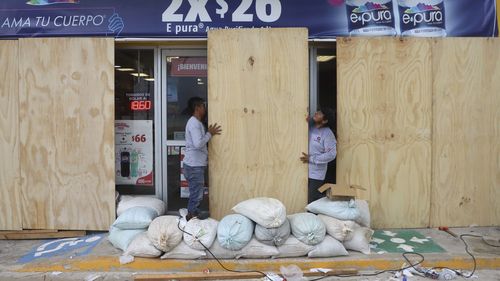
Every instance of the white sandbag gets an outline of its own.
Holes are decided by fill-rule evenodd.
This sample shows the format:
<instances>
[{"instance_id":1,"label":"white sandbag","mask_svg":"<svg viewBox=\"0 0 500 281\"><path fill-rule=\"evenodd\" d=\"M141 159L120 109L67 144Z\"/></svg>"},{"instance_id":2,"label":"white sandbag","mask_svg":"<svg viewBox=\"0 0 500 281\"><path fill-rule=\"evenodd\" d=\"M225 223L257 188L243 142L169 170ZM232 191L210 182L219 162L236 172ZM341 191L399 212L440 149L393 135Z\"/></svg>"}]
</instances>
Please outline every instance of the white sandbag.
<instances>
[{"instance_id":1,"label":"white sandbag","mask_svg":"<svg viewBox=\"0 0 500 281\"><path fill-rule=\"evenodd\" d=\"M239 214L232 214L224 217L219 223L217 229L217 239L222 247L226 249L236 251L242 249L252 238L254 230L254 224L251 220L244 216Z\"/></svg>"},{"instance_id":2,"label":"white sandbag","mask_svg":"<svg viewBox=\"0 0 500 281\"><path fill-rule=\"evenodd\" d=\"M360 215L356 220L357 224L358 223L362 226L370 228L371 218L370 214L369 205L367 201L365 200L360 200L356 199L355 201L359 210L360 214Z\"/></svg>"},{"instance_id":3,"label":"white sandbag","mask_svg":"<svg viewBox=\"0 0 500 281\"><path fill-rule=\"evenodd\" d=\"M161 259L197 259L205 257L206 255L205 251L202 251L194 249L190 247L183 241L182 242L170 251L161 256Z\"/></svg>"},{"instance_id":4,"label":"white sandbag","mask_svg":"<svg viewBox=\"0 0 500 281\"><path fill-rule=\"evenodd\" d=\"M119 216L128 209L135 207L149 207L155 210L158 216L162 216L165 212L165 205L163 201L151 196L139 196L135 197L129 196L121 196L121 199L118 205L117 210L117 215Z\"/></svg>"},{"instance_id":5,"label":"white sandbag","mask_svg":"<svg viewBox=\"0 0 500 281\"><path fill-rule=\"evenodd\" d=\"M178 224L179 218L176 216L160 216L153 220L150 225L148 229L148 237L153 244L156 248L165 252L169 251L175 247L182 241L183 235L182 231L179 229Z\"/></svg>"},{"instance_id":6,"label":"white sandbag","mask_svg":"<svg viewBox=\"0 0 500 281\"><path fill-rule=\"evenodd\" d=\"M304 243L310 245L314 245L318 244L323 241L326 234L326 229L324 223L315 215L311 213L299 213L293 215L287 216L290 222L292 234L299 240Z\"/></svg>"},{"instance_id":7,"label":"white sandbag","mask_svg":"<svg viewBox=\"0 0 500 281\"><path fill-rule=\"evenodd\" d=\"M215 240L211 247L209 248L210 252L206 250L206 258L210 259L214 259L214 255L217 259L233 259L238 255L238 251L235 251L223 248L219 242L217 238Z\"/></svg>"},{"instance_id":8,"label":"white sandbag","mask_svg":"<svg viewBox=\"0 0 500 281\"><path fill-rule=\"evenodd\" d=\"M254 238L252 238L250 242L241 250L240 250L235 258L237 259L242 258L251 258L255 259L266 258L279 255L279 252L277 248L273 246L266 245L260 242Z\"/></svg>"},{"instance_id":9,"label":"white sandbag","mask_svg":"<svg viewBox=\"0 0 500 281\"><path fill-rule=\"evenodd\" d=\"M124 255L128 255L136 257L143 257L147 258L158 257L163 253L154 246L147 236L147 232L143 232L135 237L129 245Z\"/></svg>"},{"instance_id":10,"label":"white sandbag","mask_svg":"<svg viewBox=\"0 0 500 281\"><path fill-rule=\"evenodd\" d=\"M320 214L318 216L323 222L326 228L327 233L334 238L339 241L343 241L346 239L347 235L353 231L353 229L349 227L346 221L342 221L332 217Z\"/></svg>"},{"instance_id":11,"label":"white sandbag","mask_svg":"<svg viewBox=\"0 0 500 281\"><path fill-rule=\"evenodd\" d=\"M284 244L289 237L291 233L291 229L289 220L285 218L285 222L280 227L274 228L266 228L262 226L257 225L255 229L255 238L259 241L265 244L273 246L279 246Z\"/></svg>"},{"instance_id":12,"label":"white sandbag","mask_svg":"<svg viewBox=\"0 0 500 281\"><path fill-rule=\"evenodd\" d=\"M348 228L352 230L346 236L344 240L345 241L350 240L352 239L354 234L354 230L355 230L362 227L354 221L343 221ZM343 242L342 240L341 242Z\"/></svg>"},{"instance_id":13,"label":"white sandbag","mask_svg":"<svg viewBox=\"0 0 500 281\"><path fill-rule=\"evenodd\" d=\"M116 220L113 224L113 226L122 229L141 229L148 228L153 219L157 217L157 212L153 209L149 207L133 207L128 209L121 214Z\"/></svg>"},{"instance_id":14,"label":"white sandbag","mask_svg":"<svg viewBox=\"0 0 500 281\"><path fill-rule=\"evenodd\" d=\"M122 250L125 251L134 238L141 233L145 232L146 230L147 229L143 229L123 230L112 226L109 232L108 240L112 243L113 246Z\"/></svg>"},{"instance_id":15,"label":"white sandbag","mask_svg":"<svg viewBox=\"0 0 500 281\"><path fill-rule=\"evenodd\" d=\"M344 247L341 242L340 242L329 235L326 235L324 240L319 244L314 247L314 249L309 252L308 255L309 258L331 257L340 256L347 256L348 254L347 250Z\"/></svg>"},{"instance_id":16,"label":"white sandbag","mask_svg":"<svg viewBox=\"0 0 500 281\"><path fill-rule=\"evenodd\" d=\"M243 201L238 204L232 208L233 211L249 218L258 224L262 226L267 228L278 227L284 223L286 219L286 208L279 200L272 198L260 197L262 198L255 198Z\"/></svg>"},{"instance_id":17,"label":"white sandbag","mask_svg":"<svg viewBox=\"0 0 500 281\"><path fill-rule=\"evenodd\" d=\"M206 248L210 248L217 235L217 227L218 223L215 219L209 218L204 220L200 220L196 218L193 218L186 223L183 236L185 243L190 247L194 249L202 251L206 250Z\"/></svg>"},{"instance_id":18,"label":"white sandbag","mask_svg":"<svg viewBox=\"0 0 500 281\"><path fill-rule=\"evenodd\" d=\"M352 238L349 240L344 241L343 243L346 249L351 250L357 251L367 255L370 254L370 244L369 244L374 231L368 228L365 227L355 228L352 234Z\"/></svg>"},{"instance_id":19,"label":"white sandbag","mask_svg":"<svg viewBox=\"0 0 500 281\"><path fill-rule=\"evenodd\" d=\"M314 250L314 246L308 245L305 244L301 242L296 238L294 236L290 236L283 244L277 247L279 252L280 253L272 258L298 257L304 256L307 255L313 248Z\"/></svg>"},{"instance_id":20,"label":"white sandbag","mask_svg":"<svg viewBox=\"0 0 500 281\"><path fill-rule=\"evenodd\" d=\"M355 220L359 218L360 214L358 209L354 200L346 201L333 201L325 197L312 202L306 206L306 210L318 214L322 214L342 220Z\"/></svg>"}]
</instances>

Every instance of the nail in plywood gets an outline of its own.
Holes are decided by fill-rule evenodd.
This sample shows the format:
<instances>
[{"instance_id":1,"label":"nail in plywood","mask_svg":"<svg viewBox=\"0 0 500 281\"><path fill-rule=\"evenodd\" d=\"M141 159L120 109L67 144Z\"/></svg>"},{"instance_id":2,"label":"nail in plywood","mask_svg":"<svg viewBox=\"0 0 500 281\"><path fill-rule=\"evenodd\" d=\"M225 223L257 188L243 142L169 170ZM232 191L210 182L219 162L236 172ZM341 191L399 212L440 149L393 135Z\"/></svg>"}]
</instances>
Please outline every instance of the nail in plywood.
<instances>
[{"instance_id":1,"label":"nail in plywood","mask_svg":"<svg viewBox=\"0 0 500 281\"><path fill-rule=\"evenodd\" d=\"M337 183L354 184L369 187L367 192L358 192L361 198L369 199L374 228L389 227L426 227L429 222L431 170L431 141L432 87L430 42L426 39L364 38L340 38L337 42L338 80L338 132Z\"/></svg>"},{"instance_id":2,"label":"nail in plywood","mask_svg":"<svg viewBox=\"0 0 500 281\"><path fill-rule=\"evenodd\" d=\"M20 40L20 123L22 198L23 227L32 229L107 230L115 217L114 188L114 39L96 38L37 38Z\"/></svg>"},{"instance_id":3,"label":"nail in plywood","mask_svg":"<svg viewBox=\"0 0 500 281\"><path fill-rule=\"evenodd\" d=\"M434 103L433 108L433 164L432 185L431 226L467 226L474 224L486 226L491 225L500 225L500 53L500 40L480 38L448 38L433 41L432 47L433 53Z\"/></svg>"},{"instance_id":4,"label":"nail in plywood","mask_svg":"<svg viewBox=\"0 0 500 281\"><path fill-rule=\"evenodd\" d=\"M22 228L20 200L19 163L19 126L18 109L19 105L18 96L18 41L0 41L0 76L3 80L0 84L0 154L2 158L0 162L0 229L11 230L18 230Z\"/></svg>"},{"instance_id":5,"label":"nail in plywood","mask_svg":"<svg viewBox=\"0 0 500 281\"><path fill-rule=\"evenodd\" d=\"M210 123L222 124L222 135L213 137L209 147L210 211L212 216L219 219L231 212L231 208L241 201L256 197L273 197L283 202L289 213L302 212L307 202L307 165L299 161L302 152L308 152L308 129L306 120L308 105L308 50L306 29L241 29L239 30L218 30L210 31L208 37L208 106Z\"/></svg>"}]
</instances>

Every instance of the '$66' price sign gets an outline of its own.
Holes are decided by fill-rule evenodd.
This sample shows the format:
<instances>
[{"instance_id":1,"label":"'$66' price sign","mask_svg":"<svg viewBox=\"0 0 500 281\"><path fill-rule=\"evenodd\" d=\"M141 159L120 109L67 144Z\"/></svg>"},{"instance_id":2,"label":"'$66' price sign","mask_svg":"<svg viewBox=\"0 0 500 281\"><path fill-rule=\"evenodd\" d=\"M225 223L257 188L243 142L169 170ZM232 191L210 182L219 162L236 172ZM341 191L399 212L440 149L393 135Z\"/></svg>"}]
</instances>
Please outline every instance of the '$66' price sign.
<instances>
[{"instance_id":1,"label":"'$66' price sign","mask_svg":"<svg viewBox=\"0 0 500 281\"><path fill-rule=\"evenodd\" d=\"M146 142L146 138L145 134L139 135L138 133L137 135L133 135L132 137L132 141L135 142Z\"/></svg>"},{"instance_id":2,"label":"'$66' price sign","mask_svg":"<svg viewBox=\"0 0 500 281\"><path fill-rule=\"evenodd\" d=\"M225 18L226 14L229 10L229 5L238 5L232 13L231 18L233 22L254 22L254 14L249 12L249 10L255 4L255 13L257 18L263 22L275 22L281 17L282 7L280 0L216 0L216 6L210 6L210 8L215 8L215 12L221 19ZM171 0L171 2L167 9L162 13L162 22L195 22L198 17L201 22L212 22L212 19L207 9L207 4L209 0ZM183 14L178 11L186 1L190 6L186 15Z\"/></svg>"}]
</instances>

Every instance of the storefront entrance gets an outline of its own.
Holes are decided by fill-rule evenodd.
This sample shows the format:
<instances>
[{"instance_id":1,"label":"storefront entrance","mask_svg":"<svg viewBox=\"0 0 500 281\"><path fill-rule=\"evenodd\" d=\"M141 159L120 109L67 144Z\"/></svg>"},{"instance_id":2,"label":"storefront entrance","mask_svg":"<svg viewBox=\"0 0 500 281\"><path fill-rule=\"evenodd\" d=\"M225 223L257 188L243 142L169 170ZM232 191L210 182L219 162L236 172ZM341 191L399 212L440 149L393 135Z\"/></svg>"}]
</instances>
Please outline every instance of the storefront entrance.
<instances>
[{"instance_id":1,"label":"storefront entrance","mask_svg":"<svg viewBox=\"0 0 500 281\"><path fill-rule=\"evenodd\" d=\"M186 208L189 195L189 190L183 174L183 161L185 142L185 126L187 121L190 117L187 107L188 100L193 97L200 97L207 100L207 60L206 49L187 50L165 49L161 51L161 91L162 101L161 105L162 131L161 137L162 155L162 189L163 199L167 204L168 212L175 212L182 208ZM202 210L208 210L208 198L206 195L201 206ZM208 179L204 180L208 185ZM205 193L207 195L208 188Z\"/></svg>"}]
</instances>

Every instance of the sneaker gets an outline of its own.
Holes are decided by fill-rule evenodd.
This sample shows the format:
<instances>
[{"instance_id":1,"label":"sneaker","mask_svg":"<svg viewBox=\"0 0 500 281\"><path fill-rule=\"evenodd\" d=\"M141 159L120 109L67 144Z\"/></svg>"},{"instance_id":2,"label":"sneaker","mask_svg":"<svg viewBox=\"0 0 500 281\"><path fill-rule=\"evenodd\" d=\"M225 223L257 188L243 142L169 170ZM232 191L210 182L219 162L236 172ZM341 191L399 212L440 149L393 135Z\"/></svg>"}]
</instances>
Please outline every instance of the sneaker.
<instances>
[{"instance_id":1,"label":"sneaker","mask_svg":"<svg viewBox=\"0 0 500 281\"><path fill-rule=\"evenodd\" d=\"M196 217L200 220L204 220L208 218L209 218L209 214L206 212L201 212L203 213L199 213Z\"/></svg>"}]
</instances>

